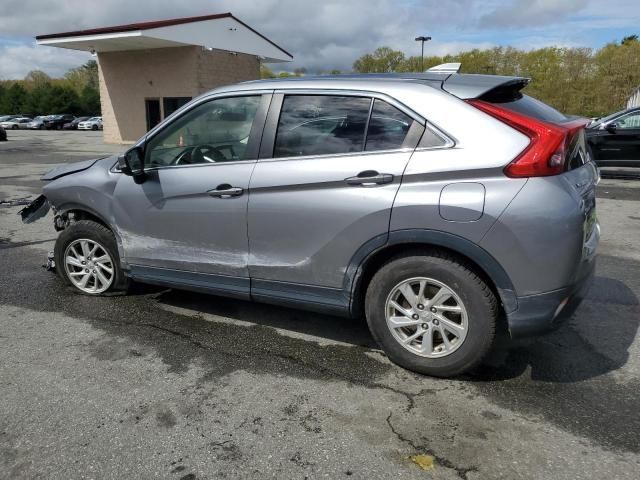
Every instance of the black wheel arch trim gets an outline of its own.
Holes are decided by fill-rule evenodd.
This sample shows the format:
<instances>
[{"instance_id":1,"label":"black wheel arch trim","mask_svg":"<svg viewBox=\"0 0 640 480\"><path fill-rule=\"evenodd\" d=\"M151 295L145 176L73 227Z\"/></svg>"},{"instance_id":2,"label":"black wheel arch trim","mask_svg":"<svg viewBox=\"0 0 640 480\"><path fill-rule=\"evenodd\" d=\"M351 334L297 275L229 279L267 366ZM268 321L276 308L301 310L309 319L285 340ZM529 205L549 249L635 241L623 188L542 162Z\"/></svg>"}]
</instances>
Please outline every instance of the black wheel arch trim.
<instances>
[{"instance_id":1,"label":"black wheel arch trim","mask_svg":"<svg viewBox=\"0 0 640 480\"><path fill-rule=\"evenodd\" d=\"M436 230L422 229L401 229L379 235L371 239L361 246L353 256L346 270L343 286L344 292L349 292L350 300L349 309L352 315L357 315L356 290L362 278L362 274L367 263L375 254L389 247L402 244L429 245L443 247L465 256L478 265L494 284L496 288L506 314L517 310L518 304L517 298L513 284L507 273L494 257L481 247L464 237Z\"/></svg>"}]
</instances>

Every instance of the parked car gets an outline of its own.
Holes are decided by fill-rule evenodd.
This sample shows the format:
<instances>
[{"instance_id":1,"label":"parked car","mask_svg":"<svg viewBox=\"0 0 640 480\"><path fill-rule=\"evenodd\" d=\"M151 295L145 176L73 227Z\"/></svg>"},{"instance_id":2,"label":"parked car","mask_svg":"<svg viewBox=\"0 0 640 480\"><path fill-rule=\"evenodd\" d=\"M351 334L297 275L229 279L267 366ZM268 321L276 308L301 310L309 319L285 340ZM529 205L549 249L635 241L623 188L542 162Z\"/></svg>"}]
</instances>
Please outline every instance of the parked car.
<instances>
[{"instance_id":1,"label":"parked car","mask_svg":"<svg viewBox=\"0 0 640 480\"><path fill-rule=\"evenodd\" d=\"M30 129L34 129L41 130L45 128L45 123L44 125L45 119L48 117L44 116L36 116L32 121L27 124L26 128Z\"/></svg>"},{"instance_id":2,"label":"parked car","mask_svg":"<svg viewBox=\"0 0 640 480\"><path fill-rule=\"evenodd\" d=\"M17 117L17 115L3 115L5 116L0 116L0 122L8 121L12 119Z\"/></svg>"},{"instance_id":3,"label":"parked car","mask_svg":"<svg viewBox=\"0 0 640 480\"><path fill-rule=\"evenodd\" d=\"M28 124L33 120L27 117L17 117L10 120L4 121L0 121L0 126L6 129L26 129Z\"/></svg>"},{"instance_id":4,"label":"parked car","mask_svg":"<svg viewBox=\"0 0 640 480\"><path fill-rule=\"evenodd\" d=\"M7 139L7 134L4 128L0 125L0 141L6 141Z\"/></svg>"},{"instance_id":5,"label":"parked car","mask_svg":"<svg viewBox=\"0 0 640 480\"><path fill-rule=\"evenodd\" d=\"M48 117L44 120L44 124L45 128L49 130L52 129L61 130L64 124L72 121L76 118L70 114L60 114L58 115L53 115Z\"/></svg>"},{"instance_id":6,"label":"parked car","mask_svg":"<svg viewBox=\"0 0 640 480\"><path fill-rule=\"evenodd\" d=\"M640 106L615 113L590 124L586 130L588 143L595 161L601 167L640 167Z\"/></svg>"},{"instance_id":7,"label":"parked car","mask_svg":"<svg viewBox=\"0 0 640 480\"><path fill-rule=\"evenodd\" d=\"M81 122L88 120L91 117L84 116L82 117L78 117L71 121L64 124L63 127L64 130L74 130L78 128L78 124Z\"/></svg>"},{"instance_id":8,"label":"parked car","mask_svg":"<svg viewBox=\"0 0 640 480\"><path fill-rule=\"evenodd\" d=\"M55 225L60 231L53 254L59 277L80 293L98 295L126 288L129 280L302 308L344 316L365 316L372 334L391 360L409 369L436 376L452 376L468 370L483 360L504 320L511 337L539 334L568 318L580 302L593 276L599 228L595 213L597 169L586 153L584 120L573 120L521 91L528 78L427 72L419 74L345 76L259 81L220 88L189 102L178 114L156 126L123 155L65 165L48 172L42 196L22 212L26 223L44 214L51 203L55 208Z\"/></svg>"},{"instance_id":9,"label":"parked car","mask_svg":"<svg viewBox=\"0 0 640 480\"><path fill-rule=\"evenodd\" d=\"M102 117L92 117L85 121L79 123L77 128L80 130L98 130L103 128L102 121Z\"/></svg>"}]
</instances>

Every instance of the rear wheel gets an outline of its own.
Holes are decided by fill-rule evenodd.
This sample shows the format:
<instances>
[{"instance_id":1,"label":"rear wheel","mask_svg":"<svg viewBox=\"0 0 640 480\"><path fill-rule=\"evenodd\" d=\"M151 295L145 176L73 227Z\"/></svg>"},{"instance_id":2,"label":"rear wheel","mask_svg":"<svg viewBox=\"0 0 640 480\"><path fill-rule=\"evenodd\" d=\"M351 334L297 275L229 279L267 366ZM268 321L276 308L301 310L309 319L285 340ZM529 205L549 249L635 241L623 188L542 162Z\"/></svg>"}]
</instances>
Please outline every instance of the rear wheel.
<instances>
[{"instance_id":1,"label":"rear wheel","mask_svg":"<svg viewBox=\"0 0 640 480\"><path fill-rule=\"evenodd\" d=\"M456 259L445 254L407 256L393 259L384 265L372 278L366 293L365 306L367 321L373 336L391 360L401 366L419 373L443 377L458 375L478 365L493 343L497 311L497 302L491 289L472 269Z\"/></svg>"},{"instance_id":2,"label":"rear wheel","mask_svg":"<svg viewBox=\"0 0 640 480\"><path fill-rule=\"evenodd\" d=\"M126 289L127 280L121 268L115 239L111 231L99 223L87 220L82 220L73 223L61 232L56 242L54 252L57 272L64 281L84 294L95 295Z\"/></svg>"}]
</instances>

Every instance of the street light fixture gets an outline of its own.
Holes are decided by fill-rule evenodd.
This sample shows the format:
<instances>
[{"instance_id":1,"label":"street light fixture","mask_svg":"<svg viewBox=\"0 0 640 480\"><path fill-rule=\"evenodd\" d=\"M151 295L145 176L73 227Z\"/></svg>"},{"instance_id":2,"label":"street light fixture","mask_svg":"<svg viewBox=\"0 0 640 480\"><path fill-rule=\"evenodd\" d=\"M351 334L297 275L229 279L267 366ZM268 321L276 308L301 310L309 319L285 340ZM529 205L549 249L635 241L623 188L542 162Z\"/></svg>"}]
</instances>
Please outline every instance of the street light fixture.
<instances>
[{"instance_id":1,"label":"street light fixture","mask_svg":"<svg viewBox=\"0 0 640 480\"><path fill-rule=\"evenodd\" d=\"M420 41L421 43L421 72L425 71L424 70L424 43L431 40L433 38L430 36L419 36L415 38L415 41Z\"/></svg>"}]
</instances>

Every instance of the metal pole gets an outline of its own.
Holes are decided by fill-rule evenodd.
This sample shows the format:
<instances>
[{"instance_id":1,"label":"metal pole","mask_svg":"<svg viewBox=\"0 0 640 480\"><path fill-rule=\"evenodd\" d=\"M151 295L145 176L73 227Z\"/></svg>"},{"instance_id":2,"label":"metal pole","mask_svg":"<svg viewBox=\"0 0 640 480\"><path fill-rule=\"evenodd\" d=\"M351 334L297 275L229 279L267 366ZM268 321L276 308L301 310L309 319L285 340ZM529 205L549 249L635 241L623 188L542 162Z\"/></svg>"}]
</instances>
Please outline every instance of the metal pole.
<instances>
[{"instance_id":1,"label":"metal pole","mask_svg":"<svg viewBox=\"0 0 640 480\"><path fill-rule=\"evenodd\" d=\"M420 36L415 38L415 41L420 41L421 43L421 71L424 71L424 46L425 42L431 40L431 36Z\"/></svg>"}]
</instances>

